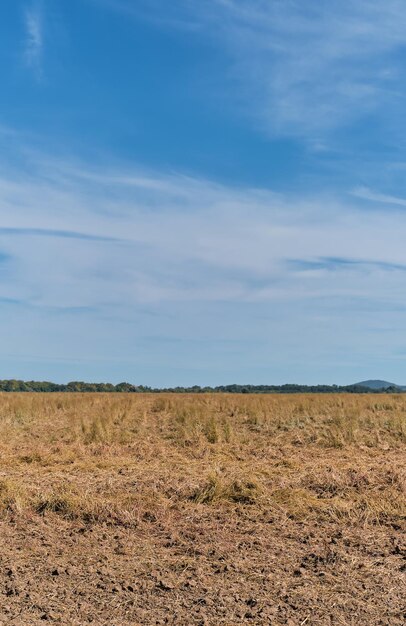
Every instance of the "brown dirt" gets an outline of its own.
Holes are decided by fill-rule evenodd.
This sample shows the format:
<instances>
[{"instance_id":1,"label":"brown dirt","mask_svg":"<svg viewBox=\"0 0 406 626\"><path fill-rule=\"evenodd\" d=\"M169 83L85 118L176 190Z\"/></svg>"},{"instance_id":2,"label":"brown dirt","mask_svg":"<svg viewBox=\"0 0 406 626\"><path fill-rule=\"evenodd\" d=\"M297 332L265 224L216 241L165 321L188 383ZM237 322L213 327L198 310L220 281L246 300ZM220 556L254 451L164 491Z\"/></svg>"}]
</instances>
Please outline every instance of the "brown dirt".
<instances>
[{"instance_id":1,"label":"brown dirt","mask_svg":"<svg viewBox=\"0 0 406 626\"><path fill-rule=\"evenodd\" d=\"M21 395L0 395L0 624L27 626L49 622L70 625L94 624L114 626L164 624L251 625L400 625L406 623L405 423L406 397L402 396L233 396Z\"/></svg>"}]
</instances>

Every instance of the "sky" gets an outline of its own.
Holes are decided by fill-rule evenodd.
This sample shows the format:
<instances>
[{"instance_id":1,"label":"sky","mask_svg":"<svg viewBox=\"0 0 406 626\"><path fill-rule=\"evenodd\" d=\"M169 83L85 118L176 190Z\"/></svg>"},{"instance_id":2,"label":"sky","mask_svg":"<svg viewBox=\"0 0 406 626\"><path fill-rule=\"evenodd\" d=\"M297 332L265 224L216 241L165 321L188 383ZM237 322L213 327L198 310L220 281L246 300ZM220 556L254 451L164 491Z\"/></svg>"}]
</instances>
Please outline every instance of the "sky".
<instances>
[{"instance_id":1,"label":"sky","mask_svg":"<svg viewBox=\"0 0 406 626\"><path fill-rule=\"evenodd\" d=\"M0 4L0 377L66 382L70 380L128 382L153 386L302 383L347 384L371 377L406 385L406 4L401 0L318 0L50 0L17 0Z\"/></svg>"}]
</instances>

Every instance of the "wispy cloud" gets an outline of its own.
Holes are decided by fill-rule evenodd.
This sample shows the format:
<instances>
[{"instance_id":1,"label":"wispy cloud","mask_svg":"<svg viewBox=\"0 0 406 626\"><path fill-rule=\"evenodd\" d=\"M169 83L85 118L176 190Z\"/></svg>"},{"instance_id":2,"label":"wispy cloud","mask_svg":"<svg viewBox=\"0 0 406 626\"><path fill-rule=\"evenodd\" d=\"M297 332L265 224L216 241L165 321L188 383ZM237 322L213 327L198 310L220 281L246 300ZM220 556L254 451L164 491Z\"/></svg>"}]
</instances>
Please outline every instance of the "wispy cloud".
<instances>
[{"instance_id":1,"label":"wispy cloud","mask_svg":"<svg viewBox=\"0 0 406 626\"><path fill-rule=\"evenodd\" d=\"M324 257L326 258L319 258L302 260L294 259L288 261L288 266L293 269L299 271L308 272L322 270L326 270L330 272L344 271L349 269L353 269L370 272L375 270L406 272L406 264L393 263L382 261L372 261L365 259L360 260L348 258Z\"/></svg>"},{"instance_id":2,"label":"wispy cloud","mask_svg":"<svg viewBox=\"0 0 406 626\"><path fill-rule=\"evenodd\" d=\"M372 190L366 187L360 187L355 189L351 192L353 196L357 197L364 200L370 201L374 203L389 205L396 205L402 207L406 207L406 199L395 196L388 194L379 193Z\"/></svg>"},{"instance_id":3,"label":"wispy cloud","mask_svg":"<svg viewBox=\"0 0 406 626\"><path fill-rule=\"evenodd\" d=\"M361 294L369 298L389 297L397 301L404 282L404 239L406 235L406 217L394 206L396 221L387 218L391 203L382 204L366 217L357 204L326 197L280 194L264 189L234 187L175 173L148 172L140 168L123 166L120 170L71 161L59 161L28 150L23 169L4 164L0 181L0 239L2 250L16 260L9 282L3 282L1 296L30 299L35 293L35 302L50 306L93 306L102 300L118 306L124 302L128 305L175 301L238 302L288 300L302 301L309 298ZM335 279L331 282L331 271L337 269ZM48 258L55 258L50 267Z\"/></svg>"},{"instance_id":4,"label":"wispy cloud","mask_svg":"<svg viewBox=\"0 0 406 626\"><path fill-rule=\"evenodd\" d=\"M24 17L25 23L24 59L26 64L35 74L38 79L42 77L42 63L44 39L43 30L43 22L42 7L39 2L36 2L25 9Z\"/></svg>"},{"instance_id":5,"label":"wispy cloud","mask_svg":"<svg viewBox=\"0 0 406 626\"><path fill-rule=\"evenodd\" d=\"M224 2L216 0L213 3L221 15L220 23L226 35L225 41L234 56L241 74L251 87L249 91L258 96L259 108L257 112L269 130L317 139L326 132L355 120L370 112L388 113L382 107L403 104L404 92L401 87L402 61L396 56L406 42L406 6L397 0L382 3L378 0L362 0L356 3L346 0L321 1L311 7L300 2L272 2L236 0Z\"/></svg>"},{"instance_id":6,"label":"wispy cloud","mask_svg":"<svg viewBox=\"0 0 406 626\"><path fill-rule=\"evenodd\" d=\"M380 203L368 216L358 198L284 194L265 189L219 184L211 180L160 171L150 171L124 163L119 167L91 164L74 159L62 160L34 150L20 149L18 159L11 149L0 151L0 234L1 266L0 301L9 305L0 310L2 346L17 360L29 351L50 364L62 357L79 364L92 354L92 367L80 369L82 377L95 377L97 371L111 379L111 363L138 363L138 380L168 382L167 371L173 372L173 383L180 382L174 363L182 363L187 381L195 367L206 370L205 380L224 379L224 370L232 373L239 362L244 373L262 367L269 381L299 376L311 354L315 365L342 357L344 368L349 352L358 349L368 362L382 363L398 346L398 334L370 337L376 327L403 329L405 300L404 242L406 237L406 213L393 204ZM168 351L165 339L183 338L178 347ZM234 346L230 353L220 347L220 340ZM196 329L201 343L196 367ZM148 339L160 334L162 342ZM29 329L21 340L21 328ZM98 370L95 363L106 363ZM324 365L319 375L326 376Z\"/></svg>"},{"instance_id":7,"label":"wispy cloud","mask_svg":"<svg viewBox=\"0 0 406 626\"><path fill-rule=\"evenodd\" d=\"M116 243L126 241L106 236L100 236L92 234L66 230L41 228L7 227L6 228L0 227L0 235L21 236L36 237L34 236L43 237L47 237L67 239L74 239L87 241L112 242ZM0 255L0 261L2 260L1 253Z\"/></svg>"},{"instance_id":8,"label":"wispy cloud","mask_svg":"<svg viewBox=\"0 0 406 626\"><path fill-rule=\"evenodd\" d=\"M388 109L403 114L405 92L402 54L406 41L406 4L400 0L358 0L324 0L314 3L304 3L299 1L229 0L210 0L193 4L187 0L176 0L169 5L165 0L141 0L134 10L134 3L128 0L107 3L113 8L155 18L157 14L169 26L185 23L199 27L200 35L213 39L228 53L234 65L233 79L239 81L243 87L239 92L248 114L268 132L305 137L318 145L325 134L370 113L388 115ZM108 0L93 0L105 5Z\"/></svg>"}]
</instances>

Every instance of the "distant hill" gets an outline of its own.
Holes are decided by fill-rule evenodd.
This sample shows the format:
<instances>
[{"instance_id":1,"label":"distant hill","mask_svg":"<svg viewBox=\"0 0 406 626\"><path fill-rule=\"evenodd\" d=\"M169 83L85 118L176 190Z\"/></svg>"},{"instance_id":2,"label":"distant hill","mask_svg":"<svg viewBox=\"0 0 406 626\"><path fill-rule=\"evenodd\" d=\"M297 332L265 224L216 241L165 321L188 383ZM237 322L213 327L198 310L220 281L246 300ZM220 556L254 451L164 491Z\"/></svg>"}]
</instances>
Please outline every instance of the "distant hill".
<instances>
[{"instance_id":1,"label":"distant hill","mask_svg":"<svg viewBox=\"0 0 406 626\"><path fill-rule=\"evenodd\" d=\"M365 387L376 390L381 389L387 389L390 387L394 387L398 389L402 389L402 390L406 388L405 386L401 386L387 381L381 380L367 380L360 382L356 383L356 386Z\"/></svg>"}]
</instances>

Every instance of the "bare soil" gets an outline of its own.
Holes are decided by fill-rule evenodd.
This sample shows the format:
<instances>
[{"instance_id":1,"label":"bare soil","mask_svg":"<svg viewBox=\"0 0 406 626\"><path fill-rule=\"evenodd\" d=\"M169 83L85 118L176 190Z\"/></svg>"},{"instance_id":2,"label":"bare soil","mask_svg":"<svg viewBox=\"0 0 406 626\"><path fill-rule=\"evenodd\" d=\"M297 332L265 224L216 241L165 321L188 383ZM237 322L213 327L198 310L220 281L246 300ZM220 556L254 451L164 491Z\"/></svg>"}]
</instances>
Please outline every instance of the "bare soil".
<instances>
[{"instance_id":1,"label":"bare soil","mask_svg":"<svg viewBox=\"0 0 406 626\"><path fill-rule=\"evenodd\" d=\"M350 396L253 398L213 396L202 397L74 396L0 396L0 624L27 626L49 622L70 625L94 624L115 626L164 624L183 625L338 625L393 626L406 624L405 442L403 429L406 400L401 396Z\"/></svg>"}]
</instances>

